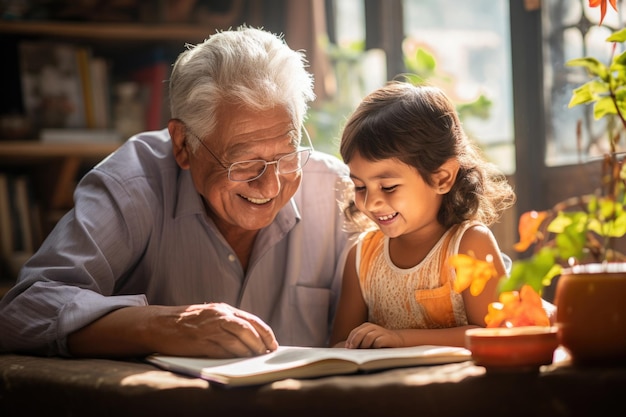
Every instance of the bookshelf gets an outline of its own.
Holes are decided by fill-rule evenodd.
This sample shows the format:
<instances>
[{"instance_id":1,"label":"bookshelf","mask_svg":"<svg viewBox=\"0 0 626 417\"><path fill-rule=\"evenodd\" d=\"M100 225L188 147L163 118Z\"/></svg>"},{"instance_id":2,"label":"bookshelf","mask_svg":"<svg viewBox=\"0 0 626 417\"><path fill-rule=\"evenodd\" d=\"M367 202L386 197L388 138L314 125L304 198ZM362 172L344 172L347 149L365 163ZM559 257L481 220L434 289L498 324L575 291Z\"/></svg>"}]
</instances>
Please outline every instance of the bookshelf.
<instances>
[{"instance_id":1,"label":"bookshelf","mask_svg":"<svg viewBox=\"0 0 626 417\"><path fill-rule=\"evenodd\" d=\"M72 207L71 194L81 168L87 168L93 165L115 150L120 144L108 143L42 143L35 141L0 141L0 166L6 170L15 171L13 167L19 166L21 172L27 167L27 173L35 176L35 171L44 172L48 178L46 186L49 190L45 206L54 210L62 210Z\"/></svg>"},{"instance_id":2,"label":"bookshelf","mask_svg":"<svg viewBox=\"0 0 626 417\"><path fill-rule=\"evenodd\" d=\"M8 228L3 224L0 228L0 234L11 234L2 238L14 243L16 233L28 233L29 246L8 248L9 244L5 241L1 244L3 251L2 267L0 271L0 283L12 282L19 267L40 244L56 223L73 205L73 191L77 181L83 173L116 149L121 144L109 143L45 143L24 140L22 141L0 141L0 176L4 176L6 181L26 181L26 194L20 198L16 190L7 191L8 197L2 196L9 204L15 204L22 213L10 212L12 226ZM27 221L28 229L24 230L24 222L17 229L14 224L19 221Z\"/></svg>"},{"instance_id":3,"label":"bookshelf","mask_svg":"<svg viewBox=\"0 0 626 417\"><path fill-rule=\"evenodd\" d=\"M50 22L35 22L21 21L17 22L3 21L0 27L0 34L60 38L78 40L94 40L110 42L165 42L169 43L176 42L190 43L203 41L208 35L214 32L214 28L203 25L189 24L107 23Z\"/></svg>"},{"instance_id":4,"label":"bookshelf","mask_svg":"<svg viewBox=\"0 0 626 417\"><path fill-rule=\"evenodd\" d=\"M27 215L36 224L31 226L40 233L32 241L33 251L38 247L60 217L73 206L73 193L76 183L86 171L120 146L121 142L69 142L49 143L39 140L38 132L27 131L22 135L2 128L0 132L0 175L4 175L10 182L19 177L21 183L25 177L29 187L28 194L37 210L36 215ZM198 43L217 30L215 25L203 23L153 23L34 21L10 21L0 20L0 46L8 52L12 47L17 51L19 43L25 41L46 41L86 47L112 64L125 63L142 51L158 48L166 53L160 55L162 60L171 63L184 48L186 43ZM0 262L0 297L15 278L19 266L27 257L27 253L5 247L7 239L0 239ZM12 88L13 94L5 94L0 100L0 116L5 117L17 107L24 117L26 112L20 88ZM1 76L14 85L20 85L21 77L19 61L15 55L6 60ZM17 197L11 189L8 193L10 206ZM112 96L113 83L107 87ZM19 217L14 208L10 214ZM236 25L232 20L225 27ZM0 237L7 231L0 230ZM129 81L137 81L129 76Z\"/></svg>"}]
</instances>

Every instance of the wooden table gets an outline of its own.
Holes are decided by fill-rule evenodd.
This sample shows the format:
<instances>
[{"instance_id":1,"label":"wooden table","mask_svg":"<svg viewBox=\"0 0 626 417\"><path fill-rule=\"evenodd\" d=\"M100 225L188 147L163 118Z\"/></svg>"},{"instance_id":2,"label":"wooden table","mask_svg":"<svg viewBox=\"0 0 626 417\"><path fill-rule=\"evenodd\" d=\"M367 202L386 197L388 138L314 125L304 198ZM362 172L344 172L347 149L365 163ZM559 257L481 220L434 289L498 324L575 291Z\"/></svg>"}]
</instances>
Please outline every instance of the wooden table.
<instances>
[{"instance_id":1,"label":"wooden table","mask_svg":"<svg viewBox=\"0 0 626 417\"><path fill-rule=\"evenodd\" d=\"M578 416L624 415L626 408L626 367L577 368L566 363L542 367L539 373L486 373L484 368L470 362L389 370L376 373L303 380L288 379L256 387L226 389L209 385L205 380L176 375L140 361L46 358L16 355L0 355L0 416L162 416L292 416L421 416Z\"/></svg>"}]
</instances>

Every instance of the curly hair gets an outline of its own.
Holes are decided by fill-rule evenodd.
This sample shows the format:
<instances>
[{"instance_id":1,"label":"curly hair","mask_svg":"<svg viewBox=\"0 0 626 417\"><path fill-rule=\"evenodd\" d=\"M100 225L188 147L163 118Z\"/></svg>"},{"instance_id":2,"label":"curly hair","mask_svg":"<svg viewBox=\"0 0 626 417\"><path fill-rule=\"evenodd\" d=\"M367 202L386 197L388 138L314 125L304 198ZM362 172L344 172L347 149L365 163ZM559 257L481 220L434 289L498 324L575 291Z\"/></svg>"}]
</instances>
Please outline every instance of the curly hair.
<instances>
[{"instance_id":1,"label":"curly hair","mask_svg":"<svg viewBox=\"0 0 626 417\"><path fill-rule=\"evenodd\" d=\"M366 96L348 120L343 131L340 146L340 153L345 163L349 163L355 153L368 160L375 161L393 158L415 168L426 183L433 186L432 175L447 161L453 158L459 163L459 169L455 182L450 191L444 195L437 217L440 224L447 228L467 220L477 220L489 226L497 221L503 212L515 203L515 195L505 176L496 166L485 159L477 145L470 140L463 130L453 103L441 89L427 85L415 85L399 81L393 81ZM344 210L349 220L362 227L368 224L364 214L359 213L351 196L344 204Z\"/></svg>"}]
</instances>

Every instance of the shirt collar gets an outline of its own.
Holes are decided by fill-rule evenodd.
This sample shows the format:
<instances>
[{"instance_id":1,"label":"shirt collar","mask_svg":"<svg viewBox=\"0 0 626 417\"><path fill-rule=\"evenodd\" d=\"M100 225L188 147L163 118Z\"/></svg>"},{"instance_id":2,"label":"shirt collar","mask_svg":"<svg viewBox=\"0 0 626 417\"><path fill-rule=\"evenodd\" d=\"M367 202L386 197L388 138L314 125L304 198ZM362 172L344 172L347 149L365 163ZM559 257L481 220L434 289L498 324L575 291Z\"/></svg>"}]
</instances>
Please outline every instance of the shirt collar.
<instances>
[{"instance_id":1,"label":"shirt collar","mask_svg":"<svg viewBox=\"0 0 626 417\"><path fill-rule=\"evenodd\" d=\"M176 205L174 208L174 218L177 218L189 215L202 214L204 213L204 208L201 196L196 190L189 170L179 170L177 182L177 198Z\"/></svg>"}]
</instances>

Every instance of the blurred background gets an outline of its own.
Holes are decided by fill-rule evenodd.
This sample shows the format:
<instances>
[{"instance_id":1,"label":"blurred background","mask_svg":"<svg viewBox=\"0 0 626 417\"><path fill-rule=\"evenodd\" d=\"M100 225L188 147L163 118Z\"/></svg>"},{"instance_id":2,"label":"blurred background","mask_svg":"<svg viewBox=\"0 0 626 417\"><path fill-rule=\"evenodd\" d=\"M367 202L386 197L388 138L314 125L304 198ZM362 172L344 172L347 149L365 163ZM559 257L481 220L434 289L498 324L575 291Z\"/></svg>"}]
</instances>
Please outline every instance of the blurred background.
<instances>
[{"instance_id":1,"label":"blurred background","mask_svg":"<svg viewBox=\"0 0 626 417\"><path fill-rule=\"evenodd\" d=\"M480 145L486 156L508 176L518 195L518 203L492 228L504 251L516 259L512 246L517 240L517 219L522 212L532 209L545 209L581 188L589 188L590 166L581 167L576 138L576 122L583 120L583 146L589 154L602 152L595 145L602 128L594 127L587 109L566 109L573 88L582 82L581 71L563 66L568 59L590 54L609 57L604 38L623 18L608 12L604 27L598 27L599 11L589 9L586 0L115 0L0 0L0 46L3 56L0 73L3 85L0 97L0 244L3 276L12 279L18 266L35 250L60 216L72 206L72 190L80 176L135 132L165 127L168 118L166 82L171 65L187 44L198 43L216 31L247 24L283 34L290 47L305 50L315 79L316 96L306 123L315 147L335 155L344 120L368 92L401 74L412 73L412 82L426 81L441 86L455 102L467 133Z\"/></svg>"}]
</instances>

